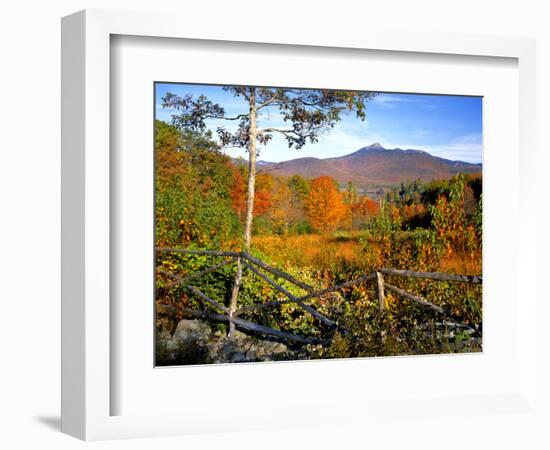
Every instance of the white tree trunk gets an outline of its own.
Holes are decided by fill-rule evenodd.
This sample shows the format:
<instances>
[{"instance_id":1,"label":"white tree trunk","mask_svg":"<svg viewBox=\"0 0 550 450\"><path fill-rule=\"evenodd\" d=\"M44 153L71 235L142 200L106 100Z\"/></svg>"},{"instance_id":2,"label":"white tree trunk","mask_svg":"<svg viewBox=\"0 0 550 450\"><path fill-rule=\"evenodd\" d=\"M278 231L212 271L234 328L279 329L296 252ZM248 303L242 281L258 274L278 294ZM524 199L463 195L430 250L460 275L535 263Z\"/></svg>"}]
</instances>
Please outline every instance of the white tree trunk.
<instances>
[{"instance_id":1,"label":"white tree trunk","mask_svg":"<svg viewBox=\"0 0 550 450\"><path fill-rule=\"evenodd\" d=\"M256 163L256 139L257 135L256 114L256 107L255 88L251 87L249 97L249 115L250 119L249 138L248 148L249 152L248 181L246 218L245 223L243 250L247 253L250 249L254 205L255 187ZM242 279L242 265L240 257L237 261L237 269L236 273L230 301L229 326L229 336L231 337L235 329L235 325L233 321L233 315L237 308L237 301Z\"/></svg>"}]
</instances>

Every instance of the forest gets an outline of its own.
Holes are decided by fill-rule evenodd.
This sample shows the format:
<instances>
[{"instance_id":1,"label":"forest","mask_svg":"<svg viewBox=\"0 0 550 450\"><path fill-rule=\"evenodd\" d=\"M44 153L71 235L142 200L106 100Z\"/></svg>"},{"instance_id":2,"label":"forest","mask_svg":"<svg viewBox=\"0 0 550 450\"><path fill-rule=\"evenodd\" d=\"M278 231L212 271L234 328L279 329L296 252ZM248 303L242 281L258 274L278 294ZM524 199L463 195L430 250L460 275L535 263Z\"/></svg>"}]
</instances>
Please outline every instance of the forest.
<instances>
[{"instance_id":1,"label":"forest","mask_svg":"<svg viewBox=\"0 0 550 450\"><path fill-rule=\"evenodd\" d=\"M341 284L384 268L479 276L482 272L482 174L457 175L428 182L407 181L387 190L378 198L368 198L351 181L343 185L330 177L279 176L261 170L256 174L250 255L317 289ZM466 352L481 351L482 315L481 285L385 275L388 282L441 308L442 314L390 291L385 293L385 308L381 311L375 281L354 285L311 300L310 306L339 325L333 328L320 323L297 304L286 301L282 292L245 267L238 295L238 306L244 308L243 319L302 336L320 339L318 343L303 345L285 341L286 355L279 359L310 359ZM225 155L211 133L179 127L156 119L155 129L155 247L197 250L242 251L247 208L247 184L249 164ZM187 275L202 271L220 261L209 255L158 252L156 261L157 365L216 362L199 342L176 347L168 342L178 321L189 318L189 310L205 310L204 300L164 274ZM222 305L230 305L236 267L226 265L195 282L202 292ZM296 298L305 293L300 287L280 278L278 283ZM227 322L215 321L210 325L217 337L226 337L229 327ZM273 308L253 308L261 302L274 304Z\"/></svg>"}]
</instances>

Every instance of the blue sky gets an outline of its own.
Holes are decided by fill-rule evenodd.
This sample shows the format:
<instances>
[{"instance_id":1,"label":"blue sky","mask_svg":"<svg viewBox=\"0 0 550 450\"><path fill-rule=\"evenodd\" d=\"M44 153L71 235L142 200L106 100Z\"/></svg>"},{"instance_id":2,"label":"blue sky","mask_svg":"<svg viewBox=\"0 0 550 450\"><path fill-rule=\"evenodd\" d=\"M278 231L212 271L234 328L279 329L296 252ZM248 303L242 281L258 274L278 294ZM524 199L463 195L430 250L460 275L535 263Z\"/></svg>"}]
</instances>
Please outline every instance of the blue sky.
<instances>
[{"instance_id":1,"label":"blue sky","mask_svg":"<svg viewBox=\"0 0 550 450\"><path fill-rule=\"evenodd\" d=\"M353 113L343 115L342 120L320 138L319 142L305 145L301 150L290 149L283 138L277 135L267 146L260 146L260 159L277 162L302 157L328 158L346 155L377 141L386 148L419 149L444 158L476 163L482 162L482 97L412 94L381 93L367 104L367 117L365 121L358 120ZM229 116L247 112L247 107L243 99L234 97L219 86L161 83L156 83L156 118L169 122L174 111L162 109L161 98L168 92L180 95L190 94L195 95L204 94L211 100L223 106ZM259 119L259 126L280 126L284 124L275 108L269 110L267 107ZM237 125L232 121L210 120L207 126L214 132L219 125L224 126L230 130ZM234 157L247 157L244 149L229 148L224 151Z\"/></svg>"}]
</instances>

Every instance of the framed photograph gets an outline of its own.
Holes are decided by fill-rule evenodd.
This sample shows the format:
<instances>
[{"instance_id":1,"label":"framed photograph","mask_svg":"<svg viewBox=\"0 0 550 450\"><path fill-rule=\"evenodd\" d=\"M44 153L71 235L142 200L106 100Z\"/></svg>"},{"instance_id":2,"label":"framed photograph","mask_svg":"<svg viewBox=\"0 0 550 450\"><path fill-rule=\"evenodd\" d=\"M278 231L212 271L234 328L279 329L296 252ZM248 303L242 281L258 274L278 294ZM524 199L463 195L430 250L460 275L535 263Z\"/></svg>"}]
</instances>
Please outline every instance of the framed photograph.
<instances>
[{"instance_id":1,"label":"framed photograph","mask_svg":"<svg viewBox=\"0 0 550 450\"><path fill-rule=\"evenodd\" d=\"M533 264L535 212L528 195L534 161L534 44L530 39L373 31L326 37L323 33L240 34L229 27L207 31L197 23L181 28L178 18L152 14L85 11L63 18L63 248L62 431L85 440L208 432L375 420L403 420L394 405L401 404L413 416L429 418L434 406L442 417L499 414L503 407L517 415L536 413L535 361L534 287L521 282ZM234 399L230 416L212 414L212 405L222 394Z\"/></svg>"},{"instance_id":2,"label":"framed photograph","mask_svg":"<svg viewBox=\"0 0 550 450\"><path fill-rule=\"evenodd\" d=\"M482 97L278 87L228 86L158 82L155 86L155 223L156 315L155 366L159 366L476 352L482 352ZM383 145L373 139L407 144ZM429 145L430 152L410 146Z\"/></svg>"}]
</instances>

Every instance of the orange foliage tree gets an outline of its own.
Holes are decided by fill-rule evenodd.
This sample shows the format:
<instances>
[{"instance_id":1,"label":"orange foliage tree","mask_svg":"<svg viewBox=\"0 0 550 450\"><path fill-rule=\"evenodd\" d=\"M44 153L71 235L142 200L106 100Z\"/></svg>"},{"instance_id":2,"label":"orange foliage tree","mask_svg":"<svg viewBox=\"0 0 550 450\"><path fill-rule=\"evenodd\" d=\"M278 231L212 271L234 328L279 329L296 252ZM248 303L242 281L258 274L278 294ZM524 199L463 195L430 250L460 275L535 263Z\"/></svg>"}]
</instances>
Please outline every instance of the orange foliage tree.
<instances>
[{"instance_id":1,"label":"orange foliage tree","mask_svg":"<svg viewBox=\"0 0 550 450\"><path fill-rule=\"evenodd\" d=\"M405 205L402 212L403 216L406 220L409 220L417 216L425 213L426 209L424 205L420 203L416 203L418 204Z\"/></svg>"},{"instance_id":2,"label":"orange foliage tree","mask_svg":"<svg viewBox=\"0 0 550 450\"><path fill-rule=\"evenodd\" d=\"M312 180L309 194L305 200L305 205L307 214L313 228L322 232L329 232L335 230L340 221L346 217L348 209L343 200L343 196L338 190L333 179L328 176L322 176Z\"/></svg>"},{"instance_id":3,"label":"orange foliage tree","mask_svg":"<svg viewBox=\"0 0 550 450\"><path fill-rule=\"evenodd\" d=\"M241 221L244 221L246 210L246 191L245 178L238 167L235 167L232 163L228 163L233 175L233 181L230 190L231 204ZM259 174L257 177L257 184L255 194L255 203L254 216L262 215L268 211L271 205L271 194L270 192L273 182L270 175L266 174Z\"/></svg>"},{"instance_id":4,"label":"orange foliage tree","mask_svg":"<svg viewBox=\"0 0 550 450\"><path fill-rule=\"evenodd\" d=\"M274 182L271 174L261 173L256 176L256 186L254 200L255 207L253 213L254 217L265 214L270 209L271 205L271 191L272 191Z\"/></svg>"},{"instance_id":5,"label":"orange foliage tree","mask_svg":"<svg viewBox=\"0 0 550 450\"><path fill-rule=\"evenodd\" d=\"M365 195L356 202L351 204L352 221L353 227L360 226L366 223L370 219L378 215L380 211L380 207L378 203Z\"/></svg>"}]
</instances>

